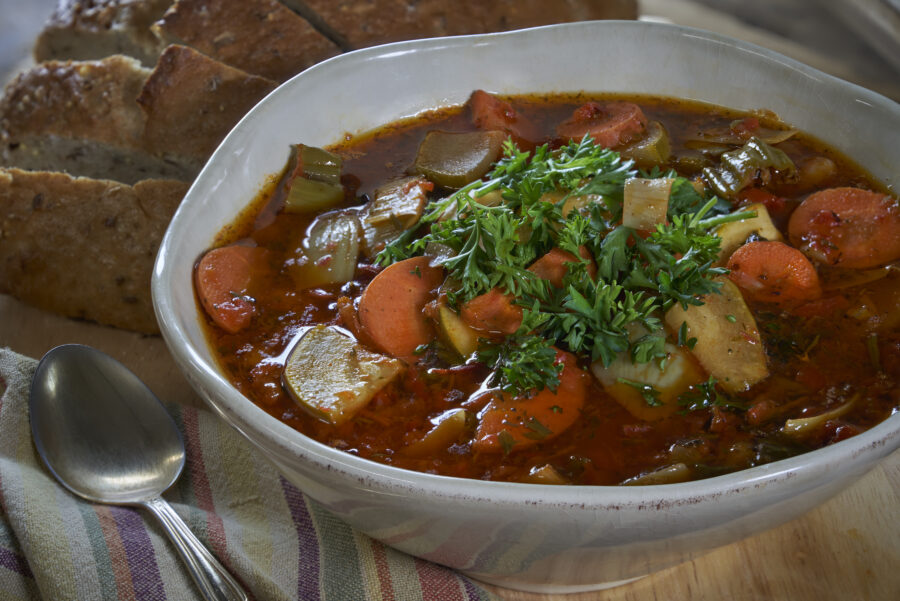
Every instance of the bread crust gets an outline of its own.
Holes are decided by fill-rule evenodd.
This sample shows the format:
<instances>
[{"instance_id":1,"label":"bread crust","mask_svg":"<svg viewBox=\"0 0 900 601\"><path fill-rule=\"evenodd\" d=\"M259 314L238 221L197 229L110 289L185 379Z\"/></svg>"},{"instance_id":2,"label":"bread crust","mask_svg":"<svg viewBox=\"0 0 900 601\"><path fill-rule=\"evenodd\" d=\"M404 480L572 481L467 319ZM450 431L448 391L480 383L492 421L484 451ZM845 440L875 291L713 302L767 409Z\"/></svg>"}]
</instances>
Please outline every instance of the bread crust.
<instances>
[{"instance_id":1,"label":"bread crust","mask_svg":"<svg viewBox=\"0 0 900 601\"><path fill-rule=\"evenodd\" d=\"M173 40L195 48L216 59L251 73L277 81L284 81L312 65L340 53L340 49L305 20L275 0L178 0L166 13L156 27L157 31Z\"/></svg>"},{"instance_id":2,"label":"bread crust","mask_svg":"<svg viewBox=\"0 0 900 601\"><path fill-rule=\"evenodd\" d=\"M136 100L150 72L133 58L116 55L95 61L48 61L20 74L7 86L5 95L0 102L0 164L32 170L63 171L74 175L110 179L132 184L143 179L156 178L191 180L200 168L196 161L186 164L151 154L143 148L145 118Z\"/></svg>"},{"instance_id":3,"label":"bread crust","mask_svg":"<svg viewBox=\"0 0 900 601\"><path fill-rule=\"evenodd\" d=\"M274 81L253 75L210 58L191 48L172 44L161 55L157 65L136 99L146 117L141 146L151 153L163 156L178 156L182 160L195 163L199 168L241 117L277 85Z\"/></svg>"},{"instance_id":4,"label":"bread crust","mask_svg":"<svg viewBox=\"0 0 900 601\"><path fill-rule=\"evenodd\" d=\"M112 181L72 177L63 173L31 172L16 169L0 169L0 292L10 294L29 304L64 315L149 334L158 332L151 299L150 284L153 261L170 218L188 189L188 183L168 180L149 180L130 186Z\"/></svg>"},{"instance_id":5,"label":"bread crust","mask_svg":"<svg viewBox=\"0 0 900 601\"><path fill-rule=\"evenodd\" d=\"M287 0L288 4L302 14L314 14L342 40L346 49L355 49L389 42L428 37L484 33L565 22L601 19L636 19L637 4L635 0L458 0L450 2L443 0Z\"/></svg>"},{"instance_id":6,"label":"bread crust","mask_svg":"<svg viewBox=\"0 0 900 601\"><path fill-rule=\"evenodd\" d=\"M147 66L153 65L166 44L151 29L151 25L160 18L171 4L171 0L62 0L37 38L33 51L35 60L39 62L57 59L90 60L117 54L133 56Z\"/></svg>"},{"instance_id":7,"label":"bread crust","mask_svg":"<svg viewBox=\"0 0 900 601\"><path fill-rule=\"evenodd\" d=\"M124 147L139 147L143 128L143 116L135 101L150 73L134 58L117 55L94 61L51 61L40 64L20 74L7 86L4 97L0 102L0 137L9 143L24 135L35 134L51 134L73 138L84 138Z\"/></svg>"}]
</instances>

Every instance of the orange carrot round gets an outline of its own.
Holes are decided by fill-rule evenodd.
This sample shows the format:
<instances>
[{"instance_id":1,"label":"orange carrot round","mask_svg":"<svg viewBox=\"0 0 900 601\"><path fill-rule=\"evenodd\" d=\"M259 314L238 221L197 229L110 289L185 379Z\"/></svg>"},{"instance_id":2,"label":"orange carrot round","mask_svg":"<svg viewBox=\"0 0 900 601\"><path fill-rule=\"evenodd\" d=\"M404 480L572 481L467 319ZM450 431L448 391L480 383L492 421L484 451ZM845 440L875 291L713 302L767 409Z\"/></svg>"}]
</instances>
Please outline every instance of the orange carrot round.
<instances>
[{"instance_id":1,"label":"orange carrot round","mask_svg":"<svg viewBox=\"0 0 900 601\"><path fill-rule=\"evenodd\" d=\"M900 259L900 203L890 196L858 188L843 187L823 190L812 194L804 200L791 216L788 228L792 244L817 261L840 267L860 269L871 268Z\"/></svg>"},{"instance_id":2,"label":"orange carrot round","mask_svg":"<svg viewBox=\"0 0 900 601\"><path fill-rule=\"evenodd\" d=\"M266 251L258 247L236 246L227 246L214 249L206 253L200 261L195 272L196 288L202 307L217 326L230 333L237 333L249 325L255 312L254 301L248 293L255 271L261 267Z\"/></svg>"},{"instance_id":3,"label":"orange carrot round","mask_svg":"<svg viewBox=\"0 0 900 601\"><path fill-rule=\"evenodd\" d=\"M795 305L819 298L822 292L817 272L805 255L798 250L781 242L773 241L759 241L746 244L738 248L731 256L726 266L730 271L729 277L751 300L787 305Z\"/></svg>"},{"instance_id":4,"label":"orange carrot round","mask_svg":"<svg viewBox=\"0 0 900 601\"><path fill-rule=\"evenodd\" d=\"M613 102L601 104L596 102L589 102L574 111L570 118L558 126L556 132L558 137L564 140L580 140L588 133L597 145L609 148L620 146L639 136L646 129L647 119L638 105L628 102Z\"/></svg>"},{"instance_id":5,"label":"orange carrot round","mask_svg":"<svg viewBox=\"0 0 900 601\"><path fill-rule=\"evenodd\" d=\"M495 391L487 392L493 397L479 415L479 423L471 449L477 452L513 452L556 437L578 421L585 402L587 389L587 375L578 367L574 354L558 350L556 361L564 365L560 377L560 384L556 391L545 389L531 396L525 395L513 398Z\"/></svg>"},{"instance_id":6,"label":"orange carrot round","mask_svg":"<svg viewBox=\"0 0 900 601\"><path fill-rule=\"evenodd\" d=\"M389 355L413 362L417 359L415 351L420 345L429 343L434 337L434 331L423 310L426 303L433 297L434 291L444 280L443 268L431 266L429 257L414 257L393 264L377 274L360 297L358 315L361 327L376 346Z\"/></svg>"}]
</instances>

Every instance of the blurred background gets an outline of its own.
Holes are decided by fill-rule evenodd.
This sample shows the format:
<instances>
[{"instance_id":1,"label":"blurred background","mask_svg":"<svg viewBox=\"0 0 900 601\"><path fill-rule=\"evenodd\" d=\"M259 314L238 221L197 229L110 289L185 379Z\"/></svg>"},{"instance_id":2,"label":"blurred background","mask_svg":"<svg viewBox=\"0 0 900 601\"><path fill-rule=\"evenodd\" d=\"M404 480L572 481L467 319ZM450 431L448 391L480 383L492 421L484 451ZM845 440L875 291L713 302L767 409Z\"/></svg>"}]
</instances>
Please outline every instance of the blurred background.
<instances>
[{"instance_id":1,"label":"blurred background","mask_svg":"<svg viewBox=\"0 0 900 601\"><path fill-rule=\"evenodd\" d=\"M900 0L636 0L640 18L670 22L714 31L756 43L780 52L829 73L900 100ZM6 81L12 73L26 64L36 35L57 4L57 0L0 0L0 81Z\"/></svg>"}]
</instances>

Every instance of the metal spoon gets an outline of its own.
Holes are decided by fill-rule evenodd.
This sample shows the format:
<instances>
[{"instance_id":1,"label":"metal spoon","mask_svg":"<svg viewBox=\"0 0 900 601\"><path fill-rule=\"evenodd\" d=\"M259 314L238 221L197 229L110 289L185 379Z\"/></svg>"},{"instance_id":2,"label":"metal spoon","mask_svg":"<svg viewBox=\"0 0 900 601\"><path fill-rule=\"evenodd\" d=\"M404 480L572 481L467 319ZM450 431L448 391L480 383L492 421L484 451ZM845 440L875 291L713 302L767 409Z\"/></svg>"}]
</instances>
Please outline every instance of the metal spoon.
<instances>
[{"instance_id":1,"label":"metal spoon","mask_svg":"<svg viewBox=\"0 0 900 601\"><path fill-rule=\"evenodd\" d=\"M145 507L157 517L182 558L205 599L219 601L247 601L247 595L236 581L194 535L160 494L171 486L181 474L185 461L185 450L182 438L172 418L152 392L125 366L98 350L83 345L63 345L49 351L39 363L32 382L29 405L32 432L36 448L51 472L70 491L92 502Z\"/></svg>"}]
</instances>

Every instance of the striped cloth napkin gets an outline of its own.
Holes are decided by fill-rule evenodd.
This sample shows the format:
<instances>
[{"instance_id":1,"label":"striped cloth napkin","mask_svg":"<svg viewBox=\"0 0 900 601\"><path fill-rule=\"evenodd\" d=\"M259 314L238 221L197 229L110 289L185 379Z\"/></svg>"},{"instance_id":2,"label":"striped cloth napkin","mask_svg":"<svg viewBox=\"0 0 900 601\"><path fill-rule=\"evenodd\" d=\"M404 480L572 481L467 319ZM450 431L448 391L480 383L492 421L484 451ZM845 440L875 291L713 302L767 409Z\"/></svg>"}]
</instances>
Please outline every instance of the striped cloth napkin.
<instances>
[{"instance_id":1,"label":"striped cloth napkin","mask_svg":"<svg viewBox=\"0 0 900 601\"><path fill-rule=\"evenodd\" d=\"M208 411L173 405L170 409L184 436L187 450L187 464L180 480L164 495L190 527L257 601L280 600L354 601L359 600L496 600L495 596L454 571L401 553L353 530L278 475L272 466L232 429ZM0 600L9 601L44 599L51 601L127 600L132 601L187 601L199 598L189 575L152 516L137 509L86 503L58 485L43 465L32 444L26 404L36 361L0 348L0 592Z\"/></svg>"}]
</instances>

